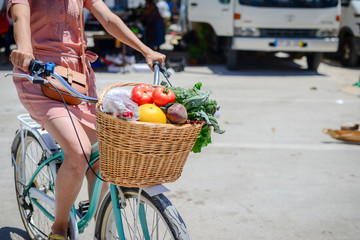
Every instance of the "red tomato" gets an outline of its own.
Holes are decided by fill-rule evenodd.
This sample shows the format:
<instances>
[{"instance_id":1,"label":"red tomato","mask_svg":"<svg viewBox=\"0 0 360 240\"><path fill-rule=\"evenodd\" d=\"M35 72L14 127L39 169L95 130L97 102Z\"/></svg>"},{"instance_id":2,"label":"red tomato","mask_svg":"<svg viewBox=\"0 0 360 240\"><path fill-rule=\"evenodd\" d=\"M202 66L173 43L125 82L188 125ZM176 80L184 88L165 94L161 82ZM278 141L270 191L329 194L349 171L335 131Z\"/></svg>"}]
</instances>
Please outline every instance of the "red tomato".
<instances>
[{"instance_id":1,"label":"red tomato","mask_svg":"<svg viewBox=\"0 0 360 240\"><path fill-rule=\"evenodd\" d=\"M150 85L146 84L137 84L132 90L132 94L131 99L139 105L139 106L144 104L151 103L149 104L153 103L153 99L152 96L153 92L153 88Z\"/></svg>"},{"instance_id":2,"label":"red tomato","mask_svg":"<svg viewBox=\"0 0 360 240\"><path fill-rule=\"evenodd\" d=\"M153 102L158 106L164 106L175 101L175 95L173 91L162 86L157 86L159 87L156 87L153 93Z\"/></svg>"}]
</instances>

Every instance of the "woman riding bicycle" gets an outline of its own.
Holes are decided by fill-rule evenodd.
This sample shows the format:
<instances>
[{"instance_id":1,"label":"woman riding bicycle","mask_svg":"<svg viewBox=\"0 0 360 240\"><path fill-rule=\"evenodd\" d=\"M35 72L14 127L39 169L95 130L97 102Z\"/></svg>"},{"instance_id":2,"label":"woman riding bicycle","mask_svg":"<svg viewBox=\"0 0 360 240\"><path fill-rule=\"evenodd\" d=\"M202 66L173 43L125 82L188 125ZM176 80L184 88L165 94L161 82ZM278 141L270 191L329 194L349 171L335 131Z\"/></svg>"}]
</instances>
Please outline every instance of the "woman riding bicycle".
<instances>
[{"instance_id":1,"label":"woman riding bicycle","mask_svg":"<svg viewBox=\"0 0 360 240\"><path fill-rule=\"evenodd\" d=\"M13 72L28 72L30 61L36 58L45 62L50 61L79 72L83 72L82 56L81 30L79 16L82 12L77 2L80 1L81 8L85 7L95 16L106 30L116 38L143 54L147 63L151 69L156 60L163 66L166 56L152 50L140 41L123 22L120 18L113 14L103 1L97 0L71 0L59 1L37 0L8 0L8 13L14 23L14 36L18 48L10 54L10 60L14 66ZM87 163L68 114L64 104L46 97L39 86L21 78L14 77L14 82L21 102L34 120L41 124L60 145L64 151L65 159L59 170L56 181L56 210L55 221L48 239L67 239L67 226L69 213L81 188L84 176L87 176L89 196L91 195L93 183L96 177L91 171L87 171ZM83 102L78 105L68 105L72 117L86 155L88 159L91 152L91 146L97 141L95 127L95 106L87 103ZM86 50L85 57L86 61L85 66L86 77L89 88L87 96L96 97L95 77L89 62L95 61L97 55ZM97 163L94 169L96 173L99 168ZM104 184L102 195L108 186Z\"/></svg>"}]
</instances>

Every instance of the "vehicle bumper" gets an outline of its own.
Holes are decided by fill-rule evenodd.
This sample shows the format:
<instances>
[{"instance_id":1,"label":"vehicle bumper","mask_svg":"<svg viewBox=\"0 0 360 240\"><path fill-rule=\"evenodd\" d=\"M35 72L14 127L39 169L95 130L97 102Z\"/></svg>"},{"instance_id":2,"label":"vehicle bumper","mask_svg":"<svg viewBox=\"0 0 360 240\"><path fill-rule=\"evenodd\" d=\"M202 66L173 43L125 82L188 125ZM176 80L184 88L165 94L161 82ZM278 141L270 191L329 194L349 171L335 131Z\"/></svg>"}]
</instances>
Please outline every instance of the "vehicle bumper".
<instances>
[{"instance_id":1,"label":"vehicle bumper","mask_svg":"<svg viewBox=\"0 0 360 240\"><path fill-rule=\"evenodd\" d=\"M260 51L277 52L281 51L286 52L336 52L338 48L338 38L267 38L245 37L233 37L232 42L231 50L241 50Z\"/></svg>"}]
</instances>

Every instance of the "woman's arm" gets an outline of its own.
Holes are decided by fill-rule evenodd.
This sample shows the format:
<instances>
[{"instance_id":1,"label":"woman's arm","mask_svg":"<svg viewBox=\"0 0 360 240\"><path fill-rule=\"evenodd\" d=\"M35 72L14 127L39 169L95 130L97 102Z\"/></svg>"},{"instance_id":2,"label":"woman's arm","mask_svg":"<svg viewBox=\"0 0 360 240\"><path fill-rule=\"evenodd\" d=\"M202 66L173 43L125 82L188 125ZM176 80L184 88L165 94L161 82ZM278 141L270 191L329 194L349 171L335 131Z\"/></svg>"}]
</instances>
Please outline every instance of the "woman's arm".
<instances>
[{"instance_id":1,"label":"woman's arm","mask_svg":"<svg viewBox=\"0 0 360 240\"><path fill-rule=\"evenodd\" d=\"M11 7L10 11L13 22L14 34L15 41L18 49L12 51L10 55L10 60L14 66L18 67L27 72L29 67L30 61L34 59L32 46L31 43L30 17L30 10L28 6L21 4L16 4Z\"/></svg>"},{"instance_id":2,"label":"woman's arm","mask_svg":"<svg viewBox=\"0 0 360 240\"><path fill-rule=\"evenodd\" d=\"M113 13L111 11L106 5L103 1L98 1L92 5L90 10L92 14L96 17L101 24L106 30L110 34L122 42L131 47L142 53L149 67L153 70L153 63L156 61L160 62L161 65L164 65L165 59L165 55L154 51L141 42L138 38L125 24L120 18Z\"/></svg>"}]
</instances>

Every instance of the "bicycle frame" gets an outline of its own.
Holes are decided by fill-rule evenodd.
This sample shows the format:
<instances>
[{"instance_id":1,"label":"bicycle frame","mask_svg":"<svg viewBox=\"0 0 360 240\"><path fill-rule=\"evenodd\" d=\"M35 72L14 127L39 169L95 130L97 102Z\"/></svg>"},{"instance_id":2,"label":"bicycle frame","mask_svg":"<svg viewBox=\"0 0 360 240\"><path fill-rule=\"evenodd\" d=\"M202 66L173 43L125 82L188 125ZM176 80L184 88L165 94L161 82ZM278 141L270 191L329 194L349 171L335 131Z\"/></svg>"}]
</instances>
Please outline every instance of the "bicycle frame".
<instances>
[{"instance_id":1,"label":"bicycle frame","mask_svg":"<svg viewBox=\"0 0 360 240\"><path fill-rule=\"evenodd\" d=\"M18 174L19 180L24 187L24 193L31 201L38 208L50 219L54 221L55 217L45 209L45 207L36 200L39 200L55 211L55 200L33 186L33 182L36 177L42 170L45 166L49 166L55 184L58 164L62 163L64 159L64 154L62 150L54 141L48 133L27 114L23 114L18 116L20 123L20 129L15 137L12 148L12 163ZM15 153L18 141L21 141L22 146L25 146L26 136L28 132L32 133L44 149L43 156L36 170L30 178L28 183L24 179L26 167L23 167L23 171L21 172L16 162ZM83 233L84 229L95 214L99 204L100 193L102 188L102 181L96 177L90 201L88 212L77 221L76 218L77 215L75 206L72 207L69 218L69 225L72 234L71 239L78 239L78 234ZM121 216L121 209L125 204L125 197L122 190L122 187L111 184L109 189L111 197L116 226L120 240L125 240L124 229ZM52 76L56 78L71 94L85 101L92 103L97 102L97 99L88 97L77 92L69 86L65 80L58 74L53 71ZM136 212L139 212L139 218L145 239L150 239L146 221L144 206L138 201ZM138 189L140 198L141 191L145 191L148 195L153 196L170 191L162 185L157 185ZM27 78L33 83L42 83L46 80L37 75L31 76L26 74L12 73L8 73L4 76L15 76ZM157 62L154 66L155 77L154 75L154 84L159 85L159 72L162 72L166 79L170 76ZM98 149L92 152L89 162L91 166L99 159L99 154ZM22 147L21 158L25 159L25 147ZM52 190L55 195L55 186L52 186ZM135 220L135 225L138 223Z\"/></svg>"},{"instance_id":2,"label":"bicycle frame","mask_svg":"<svg viewBox=\"0 0 360 240\"><path fill-rule=\"evenodd\" d=\"M37 175L42 171L44 167L49 166L51 172L54 177L54 182L56 181L57 167L64 159L64 153L45 130L41 130L41 126L32 120L28 114L23 114L18 116L21 127L16 136L14 142L21 141L23 147L26 145L27 132L31 132L39 141L45 150L44 153L45 159L41 160L36 170L26 183L24 179L25 171L25 166L21 173L15 159L14 150L14 145L12 148L12 163L18 173L19 180L24 187L24 194L26 194L34 205L40 209L48 218L54 221L55 217L50 213L46 209L39 201L54 210L55 208L55 200L33 186L33 182ZM75 206L72 208L69 219L69 226L75 231L71 231L75 234L70 239L78 239L78 234L83 233L85 228L94 216L98 207L99 200L103 182L97 177L94 184L89 206L88 212L77 220L77 216ZM125 197L122 192L122 188L111 184L109 189L111 196L116 225L119 237L121 240L125 240L124 230L121 215L121 209L125 202ZM139 218L145 239L150 239L150 235L147 226L144 206L140 204L139 207ZM156 185L154 186L145 187L141 189L151 196L170 191L162 185ZM90 161L90 165L92 165L98 160L99 156L98 148L91 154ZM25 158L25 147L22 148L21 158ZM52 186L53 192L56 186Z\"/></svg>"}]
</instances>

